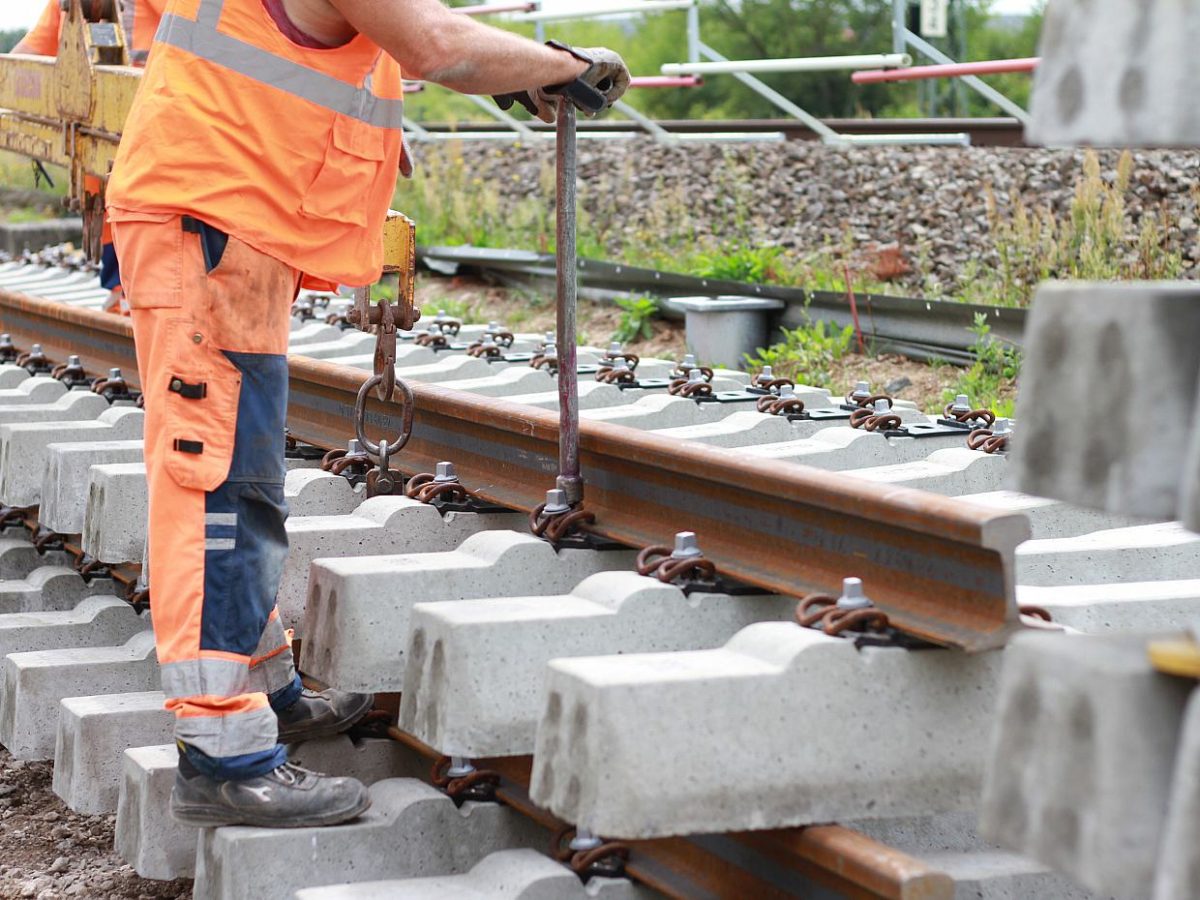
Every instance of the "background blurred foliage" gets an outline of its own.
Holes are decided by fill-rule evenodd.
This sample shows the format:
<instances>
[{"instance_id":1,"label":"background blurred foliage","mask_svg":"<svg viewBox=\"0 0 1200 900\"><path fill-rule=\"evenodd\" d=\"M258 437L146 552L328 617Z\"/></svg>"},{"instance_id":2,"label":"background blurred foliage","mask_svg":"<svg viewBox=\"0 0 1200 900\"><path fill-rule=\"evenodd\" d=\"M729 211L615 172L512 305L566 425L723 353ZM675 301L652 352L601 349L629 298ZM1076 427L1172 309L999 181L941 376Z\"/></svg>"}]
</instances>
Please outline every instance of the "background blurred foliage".
<instances>
[{"instance_id":1,"label":"background blurred foliage","mask_svg":"<svg viewBox=\"0 0 1200 900\"><path fill-rule=\"evenodd\" d=\"M701 0L701 36L705 42L731 59L758 59L891 52L891 2L878 0ZM1003 115L974 92L954 89L950 81L922 89L916 84L856 86L847 71L822 73L785 73L763 76L762 80L812 113L822 117L885 117L926 115ZM623 54L635 75L658 75L661 64L686 60L686 21L684 12L668 12L622 20L548 22L546 34L580 47L611 46ZM653 118L780 118L783 113L730 76L712 76L701 88L631 91L626 100ZM1042 17L1040 12L1023 18L993 16L993 0L961 0L960 34L933 42L957 59L961 47L967 60L1014 58L1035 55ZM435 86L409 98L410 114L418 121L443 122L487 120L487 115L472 102ZM1026 74L992 76L986 80L1021 105L1027 105L1031 78ZM532 37L534 26L497 18L492 22ZM454 0L451 5L468 5L478 0Z\"/></svg>"}]
</instances>

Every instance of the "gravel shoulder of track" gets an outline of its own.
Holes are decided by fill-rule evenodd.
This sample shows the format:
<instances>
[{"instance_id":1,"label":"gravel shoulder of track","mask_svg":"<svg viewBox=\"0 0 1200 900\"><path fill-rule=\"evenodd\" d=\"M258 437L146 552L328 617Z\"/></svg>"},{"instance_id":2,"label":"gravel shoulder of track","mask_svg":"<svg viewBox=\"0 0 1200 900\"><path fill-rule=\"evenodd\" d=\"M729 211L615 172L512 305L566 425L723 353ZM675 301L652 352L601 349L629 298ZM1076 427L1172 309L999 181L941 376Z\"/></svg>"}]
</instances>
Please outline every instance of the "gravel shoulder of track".
<instances>
[{"instance_id":1,"label":"gravel shoulder of track","mask_svg":"<svg viewBox=\"0 0 1200 900\"><path fill-rule=\"evenodd\" d=\"M193 895L191 880L164 882L142 879L113 851L115 815L85 816L71 812L51 790L52 763L15 761L4 749L0 749L0 900L64 900L68 898L99 898L103 900L185 900Z\"/></svg>"}]
</instances>

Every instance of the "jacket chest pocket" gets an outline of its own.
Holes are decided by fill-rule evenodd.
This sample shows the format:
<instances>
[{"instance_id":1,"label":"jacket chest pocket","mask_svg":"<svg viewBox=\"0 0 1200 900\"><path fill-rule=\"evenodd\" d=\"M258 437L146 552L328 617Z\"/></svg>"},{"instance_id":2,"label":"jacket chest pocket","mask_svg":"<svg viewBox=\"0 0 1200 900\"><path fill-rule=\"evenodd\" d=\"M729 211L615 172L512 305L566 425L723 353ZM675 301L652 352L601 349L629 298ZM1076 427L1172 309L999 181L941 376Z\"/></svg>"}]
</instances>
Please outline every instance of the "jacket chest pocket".
<instances>
[{"instance_id":1,"label":"jacket chest pocket","mask_svg":"<svg viewBox=\"0 0 1200 900\"><path fill-rule=\"evenodd\" d=\"M163 398L163 444L161 449L167 470L175 482L185 488L213 491L226 480L233 459L242 376L240 372L193 322L176 319L170 323L168 334L170 368Z\"/></svg>"},{"instance_id":2,"label":"jacket chest pocket","mask_svg":"<svg viewBox=\"0 0 1200 900\"><path fill-rule=\"evenodd\" d=\"M316 177L301 200L300 213L314 218L331 220L363 227L367 225L367 198L379 174L386 156L385 137L383 130L353 118L337 115L334 121L324 159Z\"/></svg>"}]
</instances>

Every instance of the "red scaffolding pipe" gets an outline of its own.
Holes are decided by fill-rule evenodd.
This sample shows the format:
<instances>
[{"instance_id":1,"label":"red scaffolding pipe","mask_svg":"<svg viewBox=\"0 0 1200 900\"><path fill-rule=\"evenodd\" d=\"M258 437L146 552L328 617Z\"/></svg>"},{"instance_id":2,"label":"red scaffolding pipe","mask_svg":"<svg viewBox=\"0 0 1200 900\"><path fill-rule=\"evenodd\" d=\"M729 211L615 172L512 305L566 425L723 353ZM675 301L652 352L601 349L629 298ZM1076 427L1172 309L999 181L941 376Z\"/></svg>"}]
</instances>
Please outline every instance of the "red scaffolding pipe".
<instances>
[{"instance_id":1,"label":"red scaffolding pipe","mask_svg":"<svg viewBox=\"0 0 1200 900\"><path fill-rule=\"evenodd\" d=\"M920 66L896 69L865 70L852 73L852 82L859 84L867 84L951 77L975 76L1017 72L1031 72L1037 68L1041 58L1028 58Z\"/></svg>"},{"instance_id":2,"label":"red scaffolding pipe","mask_svg":"<svg viewBox=\"0 0 1200 900\"><path fill-rule=\"evenodd\" d=\"M702 85L704 81L700 76L644 76L632 78L630 84L631 88L671 88L694 87Z\"/></svg>"}]
</instances>

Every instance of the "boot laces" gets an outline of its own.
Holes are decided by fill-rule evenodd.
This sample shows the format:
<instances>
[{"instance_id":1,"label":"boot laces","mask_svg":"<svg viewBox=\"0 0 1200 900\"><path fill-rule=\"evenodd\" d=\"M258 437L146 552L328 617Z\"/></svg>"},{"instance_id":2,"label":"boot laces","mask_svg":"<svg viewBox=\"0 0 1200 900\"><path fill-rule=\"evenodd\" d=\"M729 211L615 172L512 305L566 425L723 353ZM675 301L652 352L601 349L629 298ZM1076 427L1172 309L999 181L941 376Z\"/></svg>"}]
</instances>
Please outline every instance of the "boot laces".
<instances>
[{"instance_id":1,"label":"boot laces","mask_svg":"<svg viewBox=\"0 0 1200 900\"><path fill-rule=\"evenodd\" d=\"M277 780L286 785L291 786L299 784L303 782L310 776L315 775L312 771L291 763L286 762L274 769L272 774Z\"/></svg>"}]
</instances>

